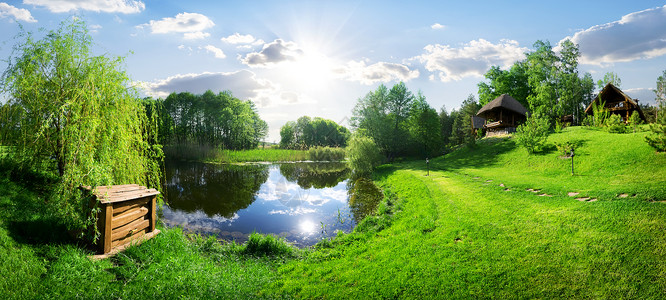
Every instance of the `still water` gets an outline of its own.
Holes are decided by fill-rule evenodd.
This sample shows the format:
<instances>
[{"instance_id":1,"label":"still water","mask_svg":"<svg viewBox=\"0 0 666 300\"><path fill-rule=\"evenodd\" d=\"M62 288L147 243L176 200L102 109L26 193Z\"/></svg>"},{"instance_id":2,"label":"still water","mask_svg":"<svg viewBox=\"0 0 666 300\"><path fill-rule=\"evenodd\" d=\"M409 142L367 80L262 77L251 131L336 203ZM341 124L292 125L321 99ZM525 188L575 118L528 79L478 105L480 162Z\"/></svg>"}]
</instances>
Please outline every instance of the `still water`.
<instances>
[{"instance_id":1,"label":"still water","mask_svg":"<svg viewBox=\"0 0 666 300\"><path fill-rule=\"evenodd\" d=\"M350 172L345 163L296 163L229 165L220 165L186 162L166 162L166 174L165 197L167 204L163 209L161 219L168 227L179 226L190 232L216 235L220 238L240 242L246 241L249 234L253 232L278 235L299 246L311 245L326 237L334 236L338 230L349 232L368 212L373 211L379 199L369 200L356 200L363 182L348 183ZM350 188L358 193L347 192ZM352 199L350 208L350 194Z\"/></svg>"}]
</instances>

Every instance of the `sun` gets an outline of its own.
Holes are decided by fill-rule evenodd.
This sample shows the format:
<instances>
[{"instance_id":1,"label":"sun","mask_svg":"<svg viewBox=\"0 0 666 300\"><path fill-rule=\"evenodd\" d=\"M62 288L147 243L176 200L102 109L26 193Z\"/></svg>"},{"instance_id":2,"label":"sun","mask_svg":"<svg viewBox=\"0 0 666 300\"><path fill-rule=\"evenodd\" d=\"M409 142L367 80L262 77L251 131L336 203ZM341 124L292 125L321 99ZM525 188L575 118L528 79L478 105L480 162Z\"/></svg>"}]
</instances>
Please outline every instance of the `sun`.
<instances>
[{"instance_id":1,"label":"sun","mask_svg":"<svg viewBox=\"0 0 666 300\"><path fill-rule=\"evenodd\" d=\"M320 91L326 89L334 78L334 71L335 65L332 59L321 51L314 48L305 48L302 55L301 55L289 64L285 74L292 83L304 91Z\"/></svg>"}]
</instances>

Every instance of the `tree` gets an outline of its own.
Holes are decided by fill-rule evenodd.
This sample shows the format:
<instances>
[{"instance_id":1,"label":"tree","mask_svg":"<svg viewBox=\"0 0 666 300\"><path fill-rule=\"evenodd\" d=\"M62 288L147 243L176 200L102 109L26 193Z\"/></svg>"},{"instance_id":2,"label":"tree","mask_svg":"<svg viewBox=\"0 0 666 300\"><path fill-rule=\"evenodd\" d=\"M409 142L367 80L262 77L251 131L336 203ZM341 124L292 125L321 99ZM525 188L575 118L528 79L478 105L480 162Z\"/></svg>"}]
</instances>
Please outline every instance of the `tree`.
<instances>
[{"instance_id":1,"label":"tree","mask_svg":"<svg viewBox=\"0 0 666 300\"><path fill-rule=\"evenodd\" d=\"M609 82L618 88L620 88L621 84L621 80L617 74L613 72L608 72L604 75L603 79L598 80L597 82L597 86L599 90L603 89Z\"/></svg>"},{"instance_id":2,"label":"tree","mask_svg":"<svg viewBox=\"0 0 666 300\"><path fill-rule=\"evenodd\" d=\"M646 136L646 142L658 151L666 152L666 80L666 69L663 74L664 75L659 76L656 83L657 89L654 90L659 108L657 110L654 124L650 124L651 135Z\"/></svg>"},{"instance_id":3,"label":"tree","mask_svg":"<svg viewBox=\"0 0 666 300\"><path fill-rule=\"evenodd\" d=\"M478 104L474 95L470 94L463 102L459 111L452 111L451 116L453 119L452 131L451 132L450 141L452 145L457 145L471 143L477 138L472 133L472 116L475 116L481 106Z\"/></svg>"},{"instance_id":4,"label":"tree","mask_svg":"<svg viewBox=\"0 0 666 300\"><path fill-rule=\"evenodd\" d=\"M482 82L478 84L478 88L479 102L481 106L486 104L503 94L508 94L526 107L529 107L527 100L528 96L533 92L528 84L527 65L523 62L516 62L509 70L505 71L501 70L498 66L494 66L483 76L491 82L488 83Z\"/></svg>"},{"instance_id":5,"label":"tree","mask_svg":"<svg viewBox=\"0 0 666 300\"><path fill-rule=\"evenodd\" d=\"M445 145L449 144L450 137L452 132L453 120L453 116L447 112L446 108L447 107L443 106L440 110L439 117L443 144Z\"/></svg>"},{"instance_id":6,"label":"tree","mask_svg":"<svg viewBox=\"0 0 666 300\"><path fill-rule=\"evenodd\" d=\"M284 148L299 149L307 149L318 146L325 147L342 147L346 146L350 133L347 128L338 124L331 120L316 117L313 119L307 116L301 116L296 122L292 121L287 122L281 129L281 137L280 146Z\"/></svg>"},{"instance_id":7,"label":"tree","mask_svg":"<svg viewBox=\"0 0 666 300\"><path fill-rule=\"evenodd\" d=\"M70 20L62 23L57 30L52 30L41 40L35 39L31 33L23 31L19 35L7 68L2 77L2 87L7 96L9 106L20 111L20 122L12 129L16 131L13 142L16 157L25 168L39 168L54 172L58 179L52 198L48 202L55 214L60 216L70 229L80 229L94 224L94 220L86 218L90 213L79 200L76 187L83 185L91 186L132 183L141 184L160 189L160 161L162 156L161 147L149 143L146 132L158 132L155 128L147 130L151 123L147 121L145 111L126 73L122 69L123 57L94 56L91 51L92 39L83 20Z\"/></svg>"},{"instance_id":8,"label":"tree","mask_svg":"<svg viewBox=\"0 0 666 300\"><path fill-rule=\"evenodd\" d=\"M664 70L662 75L657 78L656 87L656 89L652 91L655 93L655 97L657 102L658 107L659 106L663 103L666 103L666 70Z\"/></svg>"},{"instance_id":9,"label":"tree","mask_svg":"<svg viewBox=\"0 0 666 300\"><path fill-rule=\"evenodd\" d=\"M424 96L419 92L414 101L410 110L409 125L410 135L413 138L418 149L416 154L420 156L429 157L433 157L440 153L443 144L443 140L441 132L441 126L437 112L427 103Z\"/></svg>"},{"instance_id":10,"label":"tree","mask_svg":"<svg viewBox=\"0 0 666 300\"><path fill-rule=\"evenodd\" d=\"M543 147L548 135L549 126L548 119L538 115L534 115L527 118L526 122L518 127L514 136L516 140L516 143L524 147L530 155L531 154L540 151Z\"/></svg>"},{"instance_id":11,"label":"tree","mask_svg":"<svg viewBox=\"0 0 666 300\"><path fill-rule=\"evenodd\" d=\"M375 143L371 137L363 136L357 134L352 137L349 142L349 146L347 148L347 156L349 160L350 167L356 176L366 176L370 174L375 167L381 163L381 156L379 147Z\"/></svg>"}]
</instances>

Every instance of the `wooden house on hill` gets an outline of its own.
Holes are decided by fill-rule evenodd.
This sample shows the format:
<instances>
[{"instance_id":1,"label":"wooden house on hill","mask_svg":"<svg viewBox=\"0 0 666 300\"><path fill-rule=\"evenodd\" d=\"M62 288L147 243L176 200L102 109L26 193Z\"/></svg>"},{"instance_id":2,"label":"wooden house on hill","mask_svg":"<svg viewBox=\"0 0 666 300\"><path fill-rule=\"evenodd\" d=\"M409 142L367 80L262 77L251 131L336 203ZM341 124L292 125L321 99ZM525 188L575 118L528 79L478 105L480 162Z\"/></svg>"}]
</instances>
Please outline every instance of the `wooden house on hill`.
<instances>
[{"instance_id":1,"label":"wooden house on hill","mask_svg":"<svg viewBox=\"0 0 666 300\"><path fill-rule=\"evenodd\" d=\"M517 126L525 121L527 116L528 110L519 102L511 96L506 94L501 95L484 106L477 112L477 116L485 119L484 129L485 129L488 136L512 133L516 131Z\"/></svg>"},{"instance_id":2,"label":"wooden house on hill","mask_svg":"<svg viewBox=\"0 0 666 300\"><path fill-rule=\"evenodd\" d=\"M645 115L638 104L638 99L633 99L609 82L587 107L584 112L589 115L594 115L593 104L600 101L605 102L604 107L607 110L612 114L616 114L622 117L623 121L627 122L634 111L638 111L640 118L644 121L646 121Z\"/></svg>"}]
</instances>

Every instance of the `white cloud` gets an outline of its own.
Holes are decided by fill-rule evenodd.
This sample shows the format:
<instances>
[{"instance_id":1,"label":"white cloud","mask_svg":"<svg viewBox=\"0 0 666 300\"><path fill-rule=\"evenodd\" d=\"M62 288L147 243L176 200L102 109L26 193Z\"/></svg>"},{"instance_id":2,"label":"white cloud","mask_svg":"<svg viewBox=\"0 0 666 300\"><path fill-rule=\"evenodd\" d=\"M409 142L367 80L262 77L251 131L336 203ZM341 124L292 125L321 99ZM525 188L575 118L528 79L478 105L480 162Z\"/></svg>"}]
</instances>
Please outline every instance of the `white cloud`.
<instances>
[{"instance_id":1,"label":"white cloud","mask_svg":"<svg viewBox=\"0 0 666 300\"><path fill-rule=\"evenodd\" d=\"M216 59L217 58L223 59L227 57L226 56L222 50L212 45L208 45L203 48L205 49L209 52L213 53Z\"/></svg>"},{"instance_id":2,"label":"white cloud","mask_svg":"<svg viewBox=\"0 0 666 300\"><path fill-rule=\"evenodd\" d=\"M519 46L518 42L513 40L502 40L497 45L483 39L475 40L456 48L448 45L441 45L437 44L424 47L426 53L414 58L424 63L427 70L438 74L439 79L444 82L455 80L461 80L462 78L471 76L480 77L493 65L499 65L506 68L515 62L524 58L524 54L528 49Z\"/></svg>"},{"instance_id":3,"label":"white cloud","mask_svg":"<svg viewBox=\"0 0 666 300\"><path fill-rule=\"evenodd\" d=\"M32 17L31 13L27 9L17 8L4 2L0 2L0 18L10 17L17 21L22 21L26 22L31 23L37 22L37 20Z\"/></svg>"},{"instance_id":4,"label":"white cloud","mask_svg":"<svg viewBox=\"0 0 666 300\"><path fill-rule=\"evenodd\" d=\"M435 24L431 25L431 28L437 30L446 28L445 27L445 26L439 23L433 23Z\"/></svg>"},{"instance_id":5,"label":"white cloud","mask_svg":"<svg viewBox=\"0 0 666 300\"><path fill-rule=\"evenodd\" d=\"M168 17L157 21L152 19L149 23L136 26L140 28L148 27L151 29L151 33L155 34L178 33L183 33L185 39L202 39L211 35L203 31L214 26L214 22L204 15L196 13L188 13L180 13L172 18Z\"/></svg>"},{"instance_id":6,"label":"white cloud","mask_svg":"<svg viewBox=\"0 0 666 300\"><path fill-rule=\"evenodd\" d=\"M91 25L89 26L91 34L92 33L97 33L100 31L98 30L102 28L102 26L98 24L94 25Z\"/></svg>"},{"instance_id":7,"label":"white cloud","mask_svg":"<svg viewBox=\"0 0 666 300\"><path fill-rule=\"evenodd\" d=\"M262 50L259 52L248 53L244 58L241 58L241 62L251 67L267 67L287 61L294 61L303 55L303 51L293 42L286 42L280 39L276 39L275 41L264 45Z\"/></svg>"},{"instance_id":8,"label":"white cloud","mask_svg":"<svg viewBox=\"0 0 666 300\"><path fill-rule=\"evenodd\" d=\"M142 1L128 0L59 0L24 0L23 3L31 5L44 6L50 11L56 13L60 13L81 10L110 13L124 13L122 14L139 13L145 9L145 5Z\"/></svg>"},{"instance_id":9,"label":"white cloud","mask_svg":"<svg viewBox=\"0 0 666 300\"><path fill-rule=\"evenodd\" d=\"M596 26L577 32L573 36L567 38L578 44L581 55L580 60L581 64L589 64L600 65L618 62L627 62L642 59L648 59L666 54L666 6L636 12L623 16L620 20Z\"/></svg>"},{"instance_id":10,"label":"white cloud","mask_svg":"<svg viewBox=\"0 0 666 300\"><path fill-rule=\"evenodd\" d=\"M357 81L366 85L370 85L379 82L404 81L408 81L419 76L419 70L411 70L406 65L394 63L380 62L374 64L368 65L363 61L350 61L345 65L334 70L334 73L338 74L341 78L353 81Z\"/></svg>"},{"instance_id":11,"label":"white cloud","mask_svg":"<svg viewBox=\"0 0 666 300\"><path fill-rule=\"evenodd\" d=\"M655 105L656 103L656 98L655 94L652 89L646 88L632 88L630 89L623 89L622 91L626 93L626 94L634 99L638 99L640 104L646 104Z\"/></svg>"},{"instance_id":12,"label":"white cloud","mask_svg":"<svg viewBox=\"0 0 666 300\"><path fill-rule=\"evenodd\" d=\"M264 44L264 41L260 39L256 39L256 38L249 34L245 35L242 35L238 33L234 33L234 34L227 37L225 37L221 38L221 41L231 44L236 45L248 46L251 45L259 45Z\"/></svg>"},{"instance_id":13,"label":"white cloud","mask_svg":"<svg viewBox=\"0 0 666 300\"><path fill-rule=\"evenodd\" d=\"M207 72L196 74L180 74L163 79L157 80L150 82L138 82L137 84L143 89L145 94L154 97L166 98L171 92L190 92L196 94L201 94L208 90L215 92L219 92L225 90L231 91L235 97L245 100L246 99L252 100L258 107L263 108L274 105L282 104L286 101L293 101L298 102L298 99L294 99L291 95L283 100L283 92L280 86L268 80L257 78L253 72L246 70L242 70L234 72L221 72L217 73Z\"/></svg>"}]
</instances>

